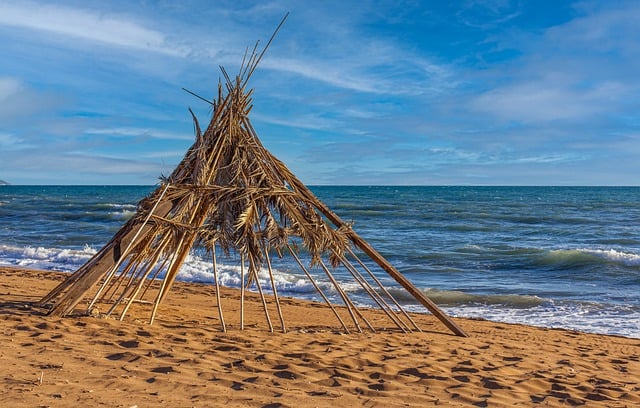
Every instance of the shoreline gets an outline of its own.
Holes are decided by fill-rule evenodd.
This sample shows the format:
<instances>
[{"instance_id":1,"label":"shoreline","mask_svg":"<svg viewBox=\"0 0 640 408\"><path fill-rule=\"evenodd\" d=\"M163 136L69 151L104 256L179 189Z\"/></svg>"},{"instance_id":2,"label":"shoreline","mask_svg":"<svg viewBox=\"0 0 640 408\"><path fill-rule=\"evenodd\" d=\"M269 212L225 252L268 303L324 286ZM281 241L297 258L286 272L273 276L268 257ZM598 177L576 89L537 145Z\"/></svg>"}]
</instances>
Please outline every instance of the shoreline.
<instances>
[{"instance_id":1,"label":"shoreline","mask_svg":"<svg viewBox=\"0 0 640 408\"><path fill-rule=\"evenodd\" d=\"M534 404L623 407L640 404L640 380L632 374L640 372L640 340L631 338L470 319L454 319L471 337L454 337L433 315L412 314L424 332L404 334L394 330L344 334L328 306L291 298L281 299L288 333L280 333L276 314L272 315L275 333L268 333L264 312L257 297L249 296L245 305L245 331L238 330L238 289L221 290L228 333L221 332L212 286L177 281L160 309L152 326L143 307L133 309L124 321L95 317L56 318L45 316L41 308L24 306L36 302L68 274L0 266L0 307L3 337L2 360L5 391L0 397L1 406L68 406L72 405L137 407L164 405L171 406L362 406L530 406ZM365 310L365 315L379 326L388 318L376 310Z\"/></svg>"}]
</instances>

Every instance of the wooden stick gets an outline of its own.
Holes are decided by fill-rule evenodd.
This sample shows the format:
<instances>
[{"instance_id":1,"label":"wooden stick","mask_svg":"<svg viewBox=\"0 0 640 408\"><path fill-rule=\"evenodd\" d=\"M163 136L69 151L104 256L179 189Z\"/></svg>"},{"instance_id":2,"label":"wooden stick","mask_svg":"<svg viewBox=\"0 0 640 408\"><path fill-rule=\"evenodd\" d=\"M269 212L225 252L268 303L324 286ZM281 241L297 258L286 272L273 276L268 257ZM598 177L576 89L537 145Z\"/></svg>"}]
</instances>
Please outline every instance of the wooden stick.
<instances>
[{"instance_id":1,"label":"wooden stick","mask_svg":"<svg viewBox=\"0 0 640 408\"><path fill-rule=\"evenodd\" d=\"M317 209L338 227L348 228L347 234L353 243L364 252L402 286L417 300L421 303L428 309L455 334L462 337L468 337L465 331L461 328L432 301L422 292L418 289L403 275L398 271L367 242L351 229L339 216L334 213L319 200L313 194L310 190L296 179L297 183L295 187L299 191L307 195L309 200L313 201Z\"/></svg>"},{"instance_id":2,"label":"wooden stick","mask_svg":"<svg viewBox=\"0 0 640 408\"><path fill-rule=\"evenodd\" d=\"M420 328L411 317L400 304L391 294L382 283L352 250L348 247L348 251L367 272L385 294L394 304L400 311L410 322L413 326L418 332L423 332Z\"/></svg>"},{"instance_id":3,"label":"wooden stick","mask_svg":"<svg viewBox=\"0 0 640 408\"><path fill-rule=\"evenodd\" d=\"M255 280L263 306L270 333L273 333L273 326L269 314L267 304L262 288L260 281L259 282L258 270L251 254L249 254L250 274L255 274Z\"/></svg>"},{"instance_id":4,"label":"wooden stick","mask_svg":"<svg viewBox=\"0 0 640 408\"><path fill-rule=\"evenodd\" d=\"M213 106L213 102L212 102L205 98L183 87L182 86L182 90L183 90L192 95L208 103L208 104Z\"/></svg>"},{"instance_id":5,"label":"wooden stick","mask_svg":"<svg viewBox=\"0 0 640 408\"><path fill-rule=\"evenodd\" d=\"M216 251L216 244L214 243L212 247L213 271L214 278L216 290L216 294L217 306L221 323L222 332L226 333L226 325L224 319L222 308L220 292L220 288L218 278L217 270Z\"/></svg>"},{"instance_id":6,"label":"wooden stick","mask_svg":"<svg viewBox=\"0 0 640 408\"><path fill-rule=\"evenodd\" d=\"M244 254L241 254L241 282L240 311L240 330L244 330L244 303L245 289L244 285L245 279L245 263Z\"/></svg>"},{"instance_id":7,"label":"wooden stick","mask_svg":"<svg viewBox=\"0 0 640 408\"><path fill-rule=\"evenodd\" d=\"M282 333L286 333L285 321L282 313L281 306L279 301L278 292L274 280L272 268L268 249L264 248L265 257L268 269L271 284L273 293L274 293L274 297L276 305L277 312L281 323Z\"/></svg>"},{"instance_id":8,"label":"wooden stick","mask_svg":"<svg viewBox=\"0 0 640 408\"><path fill-rule=\"evenodd\" d=\"M380 308L400 330L406 333L410 331L395 315L388 304L386 302L369 284L354 266L343 256L339 255L342 263L355 279L365 290L374 301Z\"/></svg>"},{"instance_id":9,"label":"wooden stick","mask_svg":"<svg viewBox=\"0 0 640 408\"><path fill-rule=\"evenodd\" d=\"M245 77L243 86L245 86L247 81L251 76L269 47L278 32L286 20L290 12L287 12L275 30L261 53L253 64L253 65Z\"/></svg>"},{"instance_id":10,"label":"wooden stick","mask_svg":"<svg viewBox=\"0 0 640 408\"><path fill-rule=\"evenodd\" d=\"M124 278L131 270L135 270L138 265L131 260L129 260L125 267L120 271L119 276L109 282L108 286L104 294L99 300L107 302L111 301L115 294L122 284ZM89 312L92 306L90 304L86 311ZM131 281L131 277L133 277L133 274L131 274L129 281ZM102 285L105 286L106 278ZM93 299L98 299L97 296Z\"/></svg>"},{"instance_id":11,"label":"wooden stick","mask_svg":"<svg viewBox=\"0 0 640 408\"><path fill-rule=\"evenodd\" d=\"M153 268L156 264L158 260L161 255L161 251L156 251L152 260L152 261L146 264L146 268L144 268L144 273L140 276L138 284L133 294L130 299L124 307L119 319L121 321L123 320L128 310L138 294L146 281L148 276L151 272Z\"/></svg>"},{"instance_id":12,"label":"wooden stick","mask_svg":"<svg viewBox=\"0 0 640 408\"><path fill-rule=\"evenodd\" d=\"M133 279L135 275L139 273L139 270L135 268L131 267L134 270L130 277L128 284L124 286L121 292L119 297L113 303L109 310L107 311L106 316L110 316L113 312L125 298L128 298L133 286L135 286L131 284L136 281ZM120 282L124 279L123 275L125 271L119 276L118 281ZM133 262L129 262L128 266L133 264ZM111 295L115 295L115 291L114 293Z\"/></svg>"},{"instance_id":13,"label":"wooden stick","mask_svg":"<svg viewBox=\"0 0 640 408\"><path fill-rule=\"evenodd\" d=\"M152 310L152 313L150 317L149 324L153 324L157 310L159 305L163 290L166 286L167 276L168 270L167 272L162 280L161 286L156 297L154 301L154 306ZM178 257L178 253L174 252L172 255L171 260L169 264L168 271L174 265Z\"/></svg>"},{"instance_id":14,"label":"wooden stick","mask_svg":"<svg viewBox=\"0 0 640 408\"><path fill-rule=\"evenodd\" d=\"M144 298L148 290L153 284L157 278L159 274L165 267L170 258L169 256L164 256L161 263L158 266L157 261L153 264L156 269L153 275L148 281L143 291L140 296L141 300ZM162 254L169 242L168 240L163 240L161 244L155 249L162 257Z\"/></svg>"},{"instance_id":15,"label":"wooden stick","mask_svg":"<svg viewBox=\"0 0 640 408\"><path fill-rule=\"evenodd\" d=\"M326 266L321 260L320 264L325 273L330 280L334 286L336 290L342 299L355 325L358 332L362 333L362 330L354 313L352 309L352 304L350 300L346 294L342 289L331 273Z\"/></svg>"},{"instance_id":16,"label":"wooden stick","mask_svg":"<svg viewBox=\"0 0 640 408\"><path fill-rule=\"evenodd\" d=\"M348 328L343 320L340 316L337 311L318 285L308 271L297 255L293 250L289 244L287 244L287 248L296 261L321 297L330 308L344 329L345 333L349 334L350 332Z\"/></svg>"},{"instance_id":17,"label":"wooden stick","mask_svg":"<svg viewBox=\"0 0 640 408\"><path fill-rule=\"evenodd\" d=\"M164 188L162 192L156 201L144 220L140 225L136 233L128 244L125 250L115 264L111 269L111 272L107 274L105 281L98 291L88 308L87 311L89 313L93 305L111 278L117 271L120 266L122 261L129 255L129 252L140 235L143 229L160 203L170 184L166 183Z\"/></svg>"}]
</instances>

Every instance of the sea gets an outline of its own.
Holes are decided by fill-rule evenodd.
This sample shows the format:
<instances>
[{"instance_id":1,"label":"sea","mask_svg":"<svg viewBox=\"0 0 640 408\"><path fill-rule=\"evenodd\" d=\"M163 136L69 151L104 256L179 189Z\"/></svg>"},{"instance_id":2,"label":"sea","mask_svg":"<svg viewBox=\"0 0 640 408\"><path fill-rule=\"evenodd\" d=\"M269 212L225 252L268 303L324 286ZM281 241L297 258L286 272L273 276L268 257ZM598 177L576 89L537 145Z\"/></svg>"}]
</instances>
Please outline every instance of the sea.
<instances>
[{"instance_id":1,"label":"sea","mask_svg":"<svg viewBox=\"0 0 640 408\"><path fill-rule=\"evenodd\" d=\"M312 191L420 289L450 315L454 316L640 338L640 187L342 186L313 186ZM157 186L9 186L0 186L0 265L69 272L76 270L103 246L135 212L137 203ZM280 295L315 299L315 290L294 262L286 259L275 264L276 286ZM211 261L196 250L188 259L178 275L179 280L213 284ZM223 285L237 288L240 283L239 268L234 260L222 258L219 276ZM372 304L357 285L350 283L346 274L337 273L337 277L359 304ZM382 281L396 294L409 310L423 310L408 296L404 296L393 280L386 278ZM320 282L326 289L331 287L328 282Z\"/></svg>"}]
</instances>

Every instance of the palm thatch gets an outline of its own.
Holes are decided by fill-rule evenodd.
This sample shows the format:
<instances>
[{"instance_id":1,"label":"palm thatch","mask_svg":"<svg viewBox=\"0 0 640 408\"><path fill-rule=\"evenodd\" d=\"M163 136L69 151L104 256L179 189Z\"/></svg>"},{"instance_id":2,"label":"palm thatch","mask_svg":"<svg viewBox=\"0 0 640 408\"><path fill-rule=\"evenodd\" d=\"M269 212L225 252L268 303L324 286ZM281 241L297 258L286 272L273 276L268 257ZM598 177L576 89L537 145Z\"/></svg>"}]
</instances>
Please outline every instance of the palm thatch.
<instances>
[{"instance_id":1,"label":"palm thatch","mask_svg":"<svg viewBox=\"0 0 640 408\"><path fill-rule=\"evenodd\" d=\"M137 212L96 255L41 300L41 305L50 308L49 315L71 315L84 299L87 314L99 303L110 305L106 315L118 315L122 320L134 302L152 304L150 323L154 320L158 308L170 289L185 259L194 248L203 248L211 256L221 328L226 331L220 297L217 255L240 255L242 303L245 289L256 288L262 300L269 329L273 331L266 300L258 275L262 269L268 271L282 331L287 331L273 275L272 256L291 256L336 316L344 331L362 330L360 322L375 331L334 277L336 268L344 268L402 332L421 330L384 286L368 265L372 261L395 280L457 335L467 336L456 324L323 203L281 162L262 145L249 119L252 103L252 90L247 90L247 83L272 40L260 53L255 49L246 53L238 75L232 77L221 67L224 80L218 84L217 98L212 103L212 117L206 129L202 130L194 114L195 141L172 174L162 179L159 187L138 204ZM324 272L341 300L352 324L347 324L323 292L311 273L309 268L317 268ZM299 256L301 246L307 252L310 260L307 265ZM356 252L370 257L369 262L363 262ZM241 307L240 329L244 326Z\"/></svg>"}]
</instances>

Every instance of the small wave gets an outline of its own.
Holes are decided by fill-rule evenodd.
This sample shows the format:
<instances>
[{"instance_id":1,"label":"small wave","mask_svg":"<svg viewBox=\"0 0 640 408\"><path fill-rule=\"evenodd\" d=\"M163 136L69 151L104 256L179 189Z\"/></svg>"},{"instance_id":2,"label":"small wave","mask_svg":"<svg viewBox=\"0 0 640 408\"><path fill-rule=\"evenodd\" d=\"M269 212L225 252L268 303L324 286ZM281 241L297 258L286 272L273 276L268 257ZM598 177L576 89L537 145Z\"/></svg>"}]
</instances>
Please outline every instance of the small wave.
<instances>
[{"instance_id":1,"label":"small wave","mask_svg":"<svg viewBox=\"0 0 640 408\"><path fill-rule=\"evenodd\" d=\"M564 301L550 301L531 308L504 307L499 305L472 305L448 306L443 309L452 316L479 318L495 321L544 327L570 329L586 332L614 335L620 335L635 338L640 338L640 327L637 322L640 318L640 307L626 304L605 304L590 302Z\"/></svg>"},{"instance_id":2,"label":"small wave","mask_svg":"<svg viewBox=\"0 0 640 408\"><path fill-rule=\"evenodd\" d=\"M502 306L516 308L531 308L543 304L546 300L537 296L512 294L475 294L458 291L441 290L431 288L422 290L427 297L438 305L450 306L487 305ZM388 291L398 300L405 302L414 301L414 299L409 293L402 289L398 288L393 288Z\"/></svg>"},{"instance_id":3,"label":"small wave","mask_svg":"<svg viewBox=\"0 0 640 408\"><path fill-rule=\"evenodd\" d=\"M20 266L35 269L69 272L75 271L90 259L97 252L95 248L86 246L82 249L34 247L30 246L22 247L18 246L0 245L0 265ZM296 294L305 296L317 292L312 284L306 277L273 268L273 278L277 291L291 295ZM208 283L214 283L211 260L207 261L196 255L189 255L181 267L177 279L181 281ZM228 287L240 287L241 281L240 265L218 262L218 277L220 285ZM262 268L258 275L262 288L268 292L272 292L271 279L267 268ZM330 294L336 291L329 282L318 281L318 284L325 293ZM344 285L343 289L350 292L355 291L359 286ZM162 271L159 276L163 277Z\"/></svg>"},{"instance_id":4,"label":"small wave","mask_svg":"<svg viewBox=\"0 0 640 408\"><path fill-rule=\"evenodd\" d=\"M130 210L122 209L121 211L115 212L109 212L108 214L109 218L114 219L126 221L133 217L136 213L136 211L134 210Z\"/></svg>"},{"instance_id":5,"label":"small wave","mask_svg":"<svg viewBox=\"0 0 640 408\"><path fill-rule=\"evenodd\" d=\"M97 208L118 209L126 210L131 211L135 211L137 207L137 205L133 204L129 204L107 203L103 203L101 204L97 204L96 206Z\"/></svg>"},{"instance_id":6,"label":"small wave","mask_svg":"<svg viewBox=\"0 0 640 408\"><path fill-rule=\"evenodd\" d=\"M612 249L606 250L584 249L563 249L561 250L553 250L546 253L540 258L540 263L544 265L553 265L557 264L567 266L583 266L592 264L607 263L613 263L630 267L640 266L640 255L636 254L623 252Z\"/></svg>"},{"instance_id":7,"label":"small wave","mask_svg":"<svg viewBox=\"0 0 640 408\"><path fill-rule=\"evenodd\" d=\"M196 255L189 255L182 266L178 275L177 279L183 281L207 283L214 283L212 264L211 260L207 261ZM311 283L306 277L273 268L273 278L276 288L279 293L292 294L302 294L302 295L314 293L315 289ZM232 287L239 288L241 284L241 270L240 265L217 262L217 271L219 284L226 287ZM258 278L263 289L268 292L272 292L271 279L267 268L261 268L258 274ZM320 284L322 290L330 291L330 287L322 282Z\"/></svg>"},{"instance_id":8,"label":"small wave","mask_svg":"<svg viewBox=\"0 0 640 408\"><path fill-rule=\"evenodd\" d=\"M583 251L586 253L591 254L609 261L622 264L628 266L640 266L640 255L636 254L617 251L613 249L607 250L589 250L585 249L581 251Z\"/></svg>"},{"instance_id":9,"label":"small wave","mask_svg":"<svg viewBox=\"0 0 640 408\"><path fill-rule=\"evenodd\" d=\"M28 246L24 247L0 245L0 264L20 266L38 269L70 272L76 270L94 255L97 251L90 246L86 246L82 249L66 249L35 247Z\"/></svg>"},{"instance_id":10,"label":"small wave","mask_svg":"<svg viewBox=\"0 0 640 408\"><path fill-rule=\"evenodd\" d=\"M529 308L538 306L546 301L538 296L510 294L473 294L457 291L447 291L432 289L424 291L430 299L437 303L445 305L479 304L488 305L500 305L518 308Z\"/></svg>"}]
</instances>

